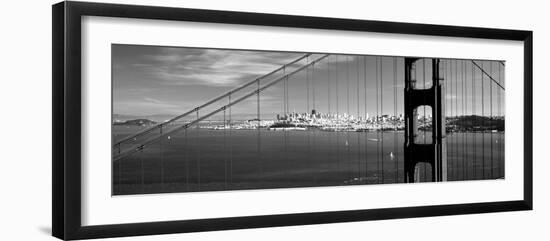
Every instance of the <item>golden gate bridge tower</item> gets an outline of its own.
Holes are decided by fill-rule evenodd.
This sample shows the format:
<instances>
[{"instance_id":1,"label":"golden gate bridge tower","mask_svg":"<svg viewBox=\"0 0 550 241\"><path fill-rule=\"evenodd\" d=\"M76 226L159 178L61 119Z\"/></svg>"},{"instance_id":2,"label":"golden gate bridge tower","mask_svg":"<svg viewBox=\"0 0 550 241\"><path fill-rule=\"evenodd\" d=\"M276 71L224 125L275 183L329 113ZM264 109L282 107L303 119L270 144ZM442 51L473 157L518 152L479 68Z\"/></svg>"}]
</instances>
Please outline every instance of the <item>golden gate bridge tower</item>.
<instances>
[{"instance_id":1,"label":"golden gate bridge tower","mask_svg":"<svg viewBox=\"0 0 550 241\"><path fill-rule=\"evenodd\" d=\"M446 133L445 124L445 91L444 82L440 77L439 69L440 59L432 59L431 69L432 73L432 85L430 88L420 89L416 87L416 68L419 58L405 58L404 64L405 70L404 106L405 122L404 164L404 182L415 182L415 171L418 163L428 163L431 167L432 181L436 182L447 181ZM432 116L431 121L432 132L431 143L419 143L416 141L418 133L418 109L422 106L427 106L431 107Z\"/></svg>"}]
</instances>

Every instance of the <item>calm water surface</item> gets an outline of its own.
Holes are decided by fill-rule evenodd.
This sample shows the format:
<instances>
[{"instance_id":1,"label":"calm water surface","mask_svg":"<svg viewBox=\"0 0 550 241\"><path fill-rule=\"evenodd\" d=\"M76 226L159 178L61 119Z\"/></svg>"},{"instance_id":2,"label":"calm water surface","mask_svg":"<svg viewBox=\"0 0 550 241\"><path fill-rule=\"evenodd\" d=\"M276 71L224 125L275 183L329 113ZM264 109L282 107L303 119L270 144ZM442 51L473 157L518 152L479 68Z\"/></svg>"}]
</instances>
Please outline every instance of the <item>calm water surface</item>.
<instances>
[{"instance_id":1,"label":"calm water surface","mask_svg":"<svg viewBox=\"0 0 550 241\"><path fill-rule=\"evenodd\" d=\"M209 191L251 189L300 187L328 186L403 182L403 151L404 135L402 131L378 132L329 132L317 130L298 131L234 130L189 129L180 132L139 152L113 163L113 195L147 193ZM448 175L450 181L459 180L495 179L504 177L504 133L451 133L447 138ZM115 126L113 130L115 141L144 128L143 127ZM417 168L420 181L431 180L431 170L429 165L419 164ZM426 133L426 139L431 138L431 133ZM421 135L417 138L422 141L425 136Z\"/></svg>"}]
</instances>

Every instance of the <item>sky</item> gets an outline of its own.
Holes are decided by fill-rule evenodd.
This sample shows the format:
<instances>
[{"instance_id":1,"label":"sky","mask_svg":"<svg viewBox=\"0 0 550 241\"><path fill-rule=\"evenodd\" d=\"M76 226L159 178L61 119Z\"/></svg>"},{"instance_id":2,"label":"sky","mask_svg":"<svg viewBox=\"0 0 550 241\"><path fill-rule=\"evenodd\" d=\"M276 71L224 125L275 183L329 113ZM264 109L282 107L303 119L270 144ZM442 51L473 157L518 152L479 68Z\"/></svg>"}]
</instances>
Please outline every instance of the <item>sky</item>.
<instances>
[{"instance_id":1,"label":"sky","mask_svg":"<svg viewBox=\"0 0 550 241\"><path fill-rule=\"evenodd\" d=\"M304 55L303 53L229 50L197 48L124 45L112 45L113 113L118 115L141 116L161 115L167 119L192 109L201 104L234 88L272 71ZM305 69L290 77L287 82L288 112L309 112L313 109L323 113L346 113L357 116L390 114L398 115L403 113L404 63L403 57L390 57L347 55L331 55L313 66ZM504 103L498 101L503 95L503 90L500 88L468 60L444 60L440 66L441 76L453 83L446 90L447 115L468 114L486 115L503 113ZM260 98L260 118L265 119L272 119L278 114L284 113L284 80L262 91ZM232 115L248 118L257 116L258 96L252 96L232 107ZM415 76L418 88L431 86L431 60L418 60ZM475 62L504 87L504 65L496 61L479 61ZM322 55L315 54L284 70L290 72L298 66L302 66ZM201 114L207 113L228 103L229 99L223 99ZM279 71L273 77L263 80L262 85L283 75L283 71ZM256 84L241 93L254 91ZM223 113L219 113L211 118L222 118ZM240 95L234 95L233 100L237 99Z\"/></svg>"}]
</instances>

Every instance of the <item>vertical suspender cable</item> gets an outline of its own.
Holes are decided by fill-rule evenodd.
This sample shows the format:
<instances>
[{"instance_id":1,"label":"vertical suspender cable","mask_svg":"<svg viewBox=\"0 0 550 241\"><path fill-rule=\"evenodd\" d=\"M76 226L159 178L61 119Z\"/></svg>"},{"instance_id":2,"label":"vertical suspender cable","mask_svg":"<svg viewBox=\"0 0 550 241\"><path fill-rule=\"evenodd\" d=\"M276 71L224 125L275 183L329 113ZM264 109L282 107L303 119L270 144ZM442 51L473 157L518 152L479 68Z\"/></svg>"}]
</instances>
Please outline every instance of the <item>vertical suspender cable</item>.
<instances>
[{"instance_id":1,"label":"vertical suspender cable","mask_svg":"<svg viewBox=\"0 0 550 241\"><path fill-rule=\"evenodd\" d=\"M453 65L452 60L448 59L447 62L448 67L447 80L447 86L446 90L447 94L447 100L449 108L447 108L448 115L447 118L449 121L451 124L453 119L452 115L453 111L452 90L453 85L452 78L453 77L452 73L452 69ZM450 174L454 174L453 164L454 164L453 160L452 145L453 130L454 129L450 128L450 136L447 143L448 147L449 147L447 153L449 162L448 169L448 170Z\"/></svg>"},{"instance_id":2,"label":"vertical suspender cable","mask_svg":"<svg viewBox=\"0 0 550 241\"><path fill-rule=\"evenodd\" d=\"M490 148L490 161L491 165L490 174L490 178L494 178L494 173L493 150L493 123L493 81L490 81L490 108L490 116L489 123L491 127L490 130L490 143L491 141ZM492 69L493 63L494 62L490 61L489 71L492 77L493 74Z\"/></svg>"},{"instance_id":3,"label":"vertical suspender cable","mask_svg":"<svg viewBox=\"0 0 550 241\"><path fill-rule=\"evenodd\" d=\"M256 141L257 149L257 158L259 166L259 169L260 173L263 173L263 162L261 154L261 127L260 129L261 121L260 102L260 79L258 79L257 86L257 143Z\"/></svg>"},{"instance_id":4,"label":"vertical suspender cable","mask_svg":"<svg viewBox=\"0 0 550 241\"><path fill-rule=\"evenodd\" d=\"M394 93L393 91L394 103L394 112L392 118L393 125L394 131L394 136L393 140L394 144L394 148L393 152L392 157L394 160L395 174L395 178L394 182L398 184L398 179L399 175L398 166L397 141L398 143L397 132L397 80L397 58L392 56L393 60L393 87Z\"/></svg>"},{"instance_id":5,"label":"vertical suspender cable","mask_svg":"<svg viewBox=\"0 0 550 241\"><path fill-rule=\"evenodd\" d=\"M462 153L460 139L460 126L458 126L458 123L460 123L460 119L461 109L463 107L458 105L462 104L462 100L458 101L460 97L459 93L457 93L461 90L458 82L462 80L462 60L457 60L456 77L456 119L457 123L456 142L456 149L457 153L456 157L457 161L456 165L457 169L456 172L457 176L457 180L460 180L461 166L462 162L461 161ZM458 63L460 62L460 68L458 64Z\"/></svg>"},{"instance_id":6,"label":"vertical suspender cable","mask_svg":"<svg viewBox=\"0 0 550 241\"><path fill-rule=\"evenodd\" d=\"M356 105L357 111L356 120L358 120L360 115L360 80L360 76L359 78L360 72L359 59L356 59L356 65L357 89L357 94L356 98L357 100Z\"/></svg>"},{"instance_id":7,"label":"vertical suspender cable","mask_svg":"<svg viewBox=\"0 0 550 241\"><path fill-rule=\"evenodd\" d=\"M454 123L453 110L453 60L448 60L449 69L448 78L448 99L450 108L449 109L449 114L448 118L450 121L450 123ZM454 128L451 124L450 132L450 136L448 139L447 145L449 146L448 151L449 168L451 168L450 174L452 174L452 178L454 181L454 157L453 153L454 149L452 147L454 135Z\"/></svg>"},{"instance_id":8,"label":"vertical suspender cable","mask_svg":"<svg viewBox=\"0 0 550 241\"><path fill-rule=\"evenodd\" d=\"M309 96L309 67L307 67L306 70L306 113L310 113ZM309 65L309 56L306 60L308 65Z\"/></svg>"},{"instance_id":9,"label":"vertical suspender cable","mask_svg":"<svg viewBox=\"0 0 550 241\"><path fill-rule=\"evenodd\" d=\"M450 120L450 123L454 123L453 110L453 60L448 60L448 67L449 65L448 72L448 91L449 111L449 115L448 119ZM452 147L452 141L454 137L454 128L450 128L450 136L448 139L448 147L449 145L448 154L449 158L448 159L450 162L448 167L453 169L449 173L453 174L452 175L453 181L454 179L454 157L453 153L454 149Z\"/></svg>"},{"instance_id":10,"label":"vertical suspender cable","mask_svg":"<svg viewBox=\"0 0 550 241\"><path fill-rule=\"evenodd\" d=\"M189 150L188 133L188 128L184 129L184 137L185 155L185 170L186 174L185 177L186 187L186 191L190 191L189 174L190 176L189 165Z\"/></svg>"},{"instance_id":11,"label":"vertical suspender cable","mask_svg":"<svg viewBox=\"0 0 550 241\"><path fill-rule=\"evenodd\" d=\"M350 110L350 101L349 97L350 93L349 79L350 65L350 57L348 54L346 57L346 84L347 92L346 97L347 103L346 114L349 122Z\"/></svg>"},{"instance_id":12,"label":"vertical suspender cable","mask_svg":"<svg viewBox=\"0 0 550 241\"><path fill-rule=\"evenodd\" d=\"M119 159L118 162L117 175L118 175L116 179L117 181L117 183L120 187L122 184L122 172L123 174L122 170L123 164L122 166L123 158ZM119 155L120 153L120 145L119 147ZM113 191L115 192L114 188Z\"/></svg>"},{"instance_id":13,"label":"vertical suspender cable","mask_svg":"<svg viewBox=\"0 0 550 241\"><path fill-rule=\"evenodd\" d=\"M200 148L197 148L197 172L198 188L199 192L201 189L201 157ZM201 123L197 122L197 138L200 137L200 124ZM199 118L199 112L197 109L196 113L197 117L197 121Z\"/></svg>"},{"instance_id":14,"label":"vertical suspender cable","mask_svg":"<svg viewBox=\"0 0 550 241\"><path fill-rule=\"evenodd\" d=\"M140 151L138 156L140 157L140 161L141 179L141 192L143 193L145 190L145 173L144 169L143 152L143 147Z\"/></svg>"},{"instance_id":15,"label":"vertical suspender cable","mask_svg":"<svg viewBox=\"0 0 550 241\"><path fill-rule=\"evenodd\" d=\"M233 184L233 154L232 127L232 106L230 106L229 109L229 118L228 122L229 126L229 130L230 148L230 153L229 158L230 156L229 168L230 184ZM228 102L231 103L231 95L229 95L228 98Z\"/></svg>"},{"instance_id":16,"label":"vertical suspender cable","mask_svg":"<svg viewBox=\"0 0 550 241\"><path fill-rule=\"evenodd\" d=\"M350 152L350 147L349 143L350 139L349 129L348 131L350 120L350 82L349 84L350 78L349 80L350 64L351 60L349 55L347 55L346 58L346 81L347 93L346 98L347 102L346 115L346 152L347 150L346 157L346 161L347 165L351 168ZM348 170L348 176L350 180L352 176L349 176L352 172Z\"/></svg>"},{"instance_id":17,"label":"vertical suspender cable","mask_svg":"<svg viewBox=\"0 0 550 241\"><path fill-rule=\"evenodd\" d=\"M499 177L504 177L504 173L502 172L503 168L502 167L503 163L502 158L502 139L503 133L498 133L498 160L499 166L498 164L499 169L498 171ZM504 115L502 114L502 110L500 104L502 100L500 94L501 90L497 90L498 108L497 106L498 112L498 119L502 118L502 121L504 121ZM502 76L501 75L501 64L499 64L498 67L498 82L501 86L502 85L501 80Z\"/></svg>"},{"instance_id":18,"label":"vertical suspender cable","mask_svg":"<svg viewBox=\"0 0 550 241\"><path fill-rule=\"evenodd\" d=\"M357 110L357 114L355 119L357 128L358 128L360 124L359 119L360 121L360 75L360 66L359 57L354 60L356 61L357 85L357 100L356 104ZM360 163L361 157L361 143L360 139L361 135L357 133L356 132L357 138L357 143L356 147L357 151L357 158L356 160L358 169L357 170L358 173L357 178L361 177L361 161Z\"/></svg>"},{"instance_id":19,"label":"vertical suspender cable","mask_svg":"<svg viewBox=\"0 0 550 241\"><path fill-rule=\"evenodd\" d=\"M477 148L476 141L477 137L476 128L477 121L476 108L477 103L476 102L476 89L475 82L476 84L475 75L475 70L473 62L471 65L472 77L472 114L473 112L472 119L472 126L474 127L472 131L473 131L472 136L473 142L472 140L473 146L473 178L477 180Z\"/></svg>"},{"instance_id":20,"label":"vertical suspender cable","mask_svg":"<svg viewBox=\"0 0 550 241\"><path fill-rule=\"evenodd\" d=\"M384 176L384 132L383 130L384 126L382 126L381 133L380 145L381 147L381 173L382 183L386 182L385 181ZM381 57L380 60L380 82L381 80L380 87L380 112L382 116L383 114L383 57Z\"/></svg>"},{"instance_id":21,"label":"vertical suspender cable","mask_svg":"<svg viewBox=\"0 0 550 241\"><path fill-rule=\"evenodd\" d=\"M444 63L444 71L445 91L445 100L444 98L445 104L445 120L443 120L447 123L450 117L450 106L448 102L449 102L450 98L449 92L450 86L450 75L448 74L449 68L450 70L449 64L449 60L445 58ZM445 133L448 135L448 125L446 125ZM447 160L449 155L449 150L447 147ZM447 170L446 170L449 174L449 165L447 165ZM448 146L449 144L448 137L447 140L446 145Z\"/></svg>"},{"instance_id":22,"label":"vertical suspender cable","mask_svg":"<svg viewBox=\"0 0 550 241\"><path fill-rule=\"evenodd\" d=\"M485 95L484 84L483 71L481 73L481 118L482 116L481 123L481 127L482 125L481 132L481 158L483 165L481 169L483 175L482 176L484 180L485 178ZM481 62L481 68L483 69L484 63L486 62Z\"/></svg>"},{"instance_id":23,"label":"vertical suspender cable","mask_svg":"<svg viewBox=\"0 0 550 241\"><path fill-rule=\"evenodd\" d=\"M335 69L336 79L335 83L336 101L336 124L335 129L336 127L336 153L337 167L338 171L341 171L340 163L339 148L340 150L339 141L339 129L340 125L339 104L339 90L338 88L340 80L338 73L339 58L337 54L336 57L336 64Z\"/></svg>"},{"instance_id":24,"label":"vertical suspender cable","mask_svg":"<svg viewBox=\"0 0 550 241\"><path fill-rule=\"evenodd\" d=\"M224 189L226 190L228 189L228 185L227 160L227 129L226 114L226 110L224 107L223 114L223 143L224 163Z\"/></svg>"},{"instance_id":25,"label":"vertical suspender cable","mask_svg":"<svg viewBox=\"0 0 550 241\"><path fill-rule=\"evenodd\" d=\"M459 94L459 89L461 92L461 89L458 82L462 80L462 60L458 60L457 61L457 93L456 97L457 105L457 152L457 179L460 180L461 175L462 164L461 160L463 150L461 150L462 145L461 144L460 126L458 126L458 123L460 123L461 111L462 105L461 107L462 101L462 99L459 103L460 95L461 97L462 93ZM460 67L458 67L458 61L460 62Z\"/></svg>"},{"instance_id":26,"label":"vertical suspender cable","mask_svg":"<svg viewBox=\"0 0 550 241\"><path fill-rule=\"evenodd\" d=\"M308 157L306 161L306 166L309 164L311 164L311 140L309 130L306 134L307 144L307 150L306 152ZM309 100L309 93L310 79L309 75L310 67L307 67L306 70L306 88L308 95L308 102ZM308 105L308 109L306 111L307 116L313 118L313 116L309 114L313 113L312 112L311 113ZM312 167L307 167L310 168Z\"/></svg>"},{"instance_id":27,"label":"vertical suspender cable","mask_svg":"<svg viewBox=\"0 0 550 241\"><path fill-rule=\"evenodd\" d=\"M379 80L379 72L380 58L378 55L376 58L376 115L375 119L376 123L377 143L377 182L380 183L380 150L379 141L380 137L379 132L379 101L379 86L378 88Z\"/></svg>"},{"instance_id":28,"label":"vertical suspender cable","mask_svg":"<svg viewBox=\"0 0 550 241\"><path fill-rule=\"evenodd\" d=\"M458 164L459 164L458 159L459 154L458 147L458 132L456 126L457 128L458 118L458 60L455 60L455 68L454 85L455 83L454 90L454 99L455 103L454 106L455 110L454 111L455 115L454 117L455 123L455 127L454 140L455 148L454 153L455 153L454 157L455 163L455 180L458 180L458 175L459 171Z\"/></svg>"},{"instance_id":29,"label":"vertical suspender cable","mask_svg":"<svg viewBox=\"0 0 550 241\"><path fill-rule=\"evenodd\" d=\"M466 82L466 64L465 60L462 60L462 79L461 77L462 83L462 118L464 119L466 116L466 88L464 87ZM466 148L465 133L464 128L461 128L462 142L462 180L466 180L466 173L468 169L466 167Z\"/></svg>"},{"instance_id":30,"label":"vertical suspender cable","mask_svg":"<svg viewBox=\"0 0 550 241\"><path fill-rule=\"evenodd\" d=\"M464 65L464 61L460 59L460 100L459 117L457 120L459 124L461 119L464 114L463 109L464 105L463 100L463 96L464 92L463 87L463 81L464 73L463 69ZM459 170L461 174L462 180L464 180L464 148L463 143L464 145L463 136L463 132L459 125L459 129L460 133L458 137L459 137L460 154L461 162L461 167ZM458 94L457 96L457 102L458 100Z\"/></svg>"},{"instance_id":31,"label":"vertical suspender cable","mask_svg":"<svg viewBox=\"0 0 550 241\"><path fill-rule=\"evenodd\" d=\"M423 115L422 119L423 123L422 125L423 131L422 129L423 135L423 144L427 144L426 133L426 105L423 105ZM422 69L422 73L423 83L422 89L426 89L426 62L424 57L422 60L423 71ZM427 165L424 165L423 172L423 181L426 182L427 180ZM425 100L426 96L424 94L423 96L424 102L425 104Z\"/></svg>"},{"instance_id":32,"label":"vertical suspender cable","mask_svg":"<svg viewBox=\"0 0 550 241\"><path fill-rule=\"evenodd\" d=\"M455 92L456 90L455 86L456 80L456 60L452 60L451 63L451 98L451 113L453 126L452 131L451 145L452 153L451 155L452 159L452 163L453 171L452 169L453 180L457 180L456 169L457 171L456 150L455 146L456 140L456 102L455 103L456 96Z\"/></svg>"},{"instance_id":33,"label":"vertical suspender cable","mask_svg":"<svg viewBox=\"0 0 550 241\"><path fill-rule=\"evenodd\" d=\"M314 62L311 67L312 71L311 81L312 93L312 109L316 109L315 102L315 82L314 84L315 78L314 76L315 72L315 62Z\"/></svg>"},{"instance_id":34,"label":"vertical suspender cable","mask_svg":"<svg viewBox=\"0 0 550 241\"><path fill-rule=\"evenodd\" d=\"M331 79L330 71L331 61L330 63L331 56L328 56L327 59L327 98L327 106L328 108L327 117L331 122L331 113L330 104L331 100L330 97L331 93L331 89L330 87L331 83L330 79ZM328 136L328 143L329 147L332 147L332 136L330 133ZM332 157L332 153L331 150L328 154L329 156L329 161Z\"/></svg>"},{"instance_id":35,"label":"vertical suspender cable","mask_svg":"<svg viewBox=\"0 0 550 241\"><path fill-rule=\"evenodd\" d=\"M447 106L447 100L449 96L447 95L448 83L449 80L447 78L447 61L448 60L444 59L441 62L442 67L443 65L443 79L444 89L445 93L442 94L444 94L443 103L445 107L445 119L443 120L446 124L447 123L447 119L449 116L447 113L448 109ZM447 129L444 130L445 136L447 136ZM449 153L447 150L447 154ZM447 125L444 126L447 127ZM445 143L446 144L449 142ZM443 170L446 171L448 170Z\"/></svg>"},{"instance_id":36,"label":"vertical suspender cable","mask_svg":"<svg viewBox=\"0 0 550 241\"><path fill-rule=\"evenodd\" d=\"M461 109L461 101L459 101L460 97L462 93L459 93L460 90L461 92L460 83L462 76L462 60L457 60L457 77L456 81L457 87L456 97L457 105L457 116L456 120L457 126L457 131L456 135L457 141L457 180L460 180L461 176L461 166L462 162L461 161L462 157L461 142L460 127L458 124L460 123ZM460 66L458 65L460 62Z\"/></svg>"},{"instance_id":37,"label":"vertical suspender cable","mask_svg":"<svg viewBox=\"0 0 550 241\"><path fill-rule=\"evenodd\" d=\"M464 62L464 75L465 75L463 84L465 93L463 98L464 98L465 107L464 108L465 111L463 115L464 115L466 121L468 110L468 90L467 92L468 85L467 87L468 73L467 75L468 70L466 64L468 62ZM462 130L464 131L465 138L463 141L466 148L465 154L466 156L467 161L469 161L468 156L468 143L466 142L468 138L467 135L467 129ZM466 166L464 167L464 171L466 174L465 178L469 180L468 167L469 164L466 161Z\"/></svg>"},{"instance_id":38,"label":"vertical suspender cable","mask_svg":"<svg viewBox=\"0 0 550 241\"><path fill-rule=\"evenodd\" d=\"M160 139L159 143L160 155L160 171L161 185L161 189L164 189L164 158L163 149L164 137L162 137L163 132L162 125L160 125Z\"/></svg>"},{"instance_id":39,"label":"vertical suspender cable","mask_svg":"<svg viewBox=\"0 0 550 241\"><path fill-rule=\"evenodd\" d=\"M316 110L316 115L312 117L316 122L316 119L317 111L315 107L315 63L313 63L312 66L311 84L312 88L312 100L313 104L312 109L315 110ZM313 145L312 147L314 156L316 153L315 149L316 143L316 132L313 132ZM315 164L316 158L314 157L312 160L313 167ZM314 172L312 176L313 177L313 181L315 184L315 174ZM311 134L312 133L308 132L308 139Z\"/></svg>"},{"instance_id":40,"label":"vertical suspender cable","mask_svg":"<svg viewBox=\"0 0 550 241\"><path fill-rule=\"evenodd\" d=\"M456 180L458 180L458 146L457 131L456 126L458 118L457 119L458 113L457 114L458 109L457 94L458 94L457 90L458 84L457 86L458 78L458 60L455 59L454 61L453 90L453 108L454 116L453 114L454 121L453 140L454 138L453 145L454 143L453 157L454 169L453 173L455 181Z\"/></svg>"},{"instance_id":41,"label":"vertical suspender cable","mask_svg":"<svg viewBox=\"0 0 550 241\"><path fill-rule=\"evenodd\" d=\"M287 95L286 90L287 90L288 78L289 77L285 77L285 79L283 81L283 116L285 117L285 121L288 121L288 117L287 113L288 107L287 109L288 102L287 104L288 99L286 95ZM307 70L306 68L306 72L307 74Z\"/></svg>"},{"instance_id":42,"label":"vertical suspender cable","mask_svg":"<svg viewBox=\"0 0 550 241\"><path fill-rule=\"evenodd\" d=\"M368 131L366 130L368 121L367 102L367 57L363 55L364 69L364 86L365 96L364 101L365 113L364 117L365 137L365 183L368 183L368 178L367 180L368 174L368 151L367 146L368 148L368 141L367 134L368 136Z\"/></svg>"},{"instance_id":43,"label":"vertical suspender cable","mask_svg":"<svg viewBox=\"0 0 550 241\"><path fill-rule=\"evenodd\" d=\"M328 57L327 60L327 94L327 98L328 114L330 117L331 111L331 93L330 89L331 91L330 84L331 86L330 79L330 57Z\"/></svg>"},{"instance_id":44,"label":"vertical suspender cable","mask_svg":"<svg viewBox=\"0 0 550 241\"><path fill-rule=\"evenodd\" d=\"M288 75L283 81L284 85L283 86L283 110L285 121L286 122L288 122L287 103L287 93ZM284 153L284 157L283 157L285 164L288 160L287 145L287 129L286 131L283 127L283 137ZM307 59L308 63L309 61L309 56ZM307 72L307 67L306 69L306 74Z\"/></svg>"},{"instance_id":45,"label":"vertical suspender cable","mask_svg":"<svg viewBox=\"0 0 550 241\"><path fill-rule=\"evenodd\" d=\"M445 112L445 119L443 120L446 124L448 116L447 111L447 101L448 97L447 92L448 81L450 81L446 78L448 77L447 72L447 64L448 64L446 59L445 59L441 61L441 64L443 68L443 81L445 93L443 93L444 95L443 103ZM447 129L444 130L445 137L447 134ZM446 171L448 170L444 170L442 171ZM448 154L449 152L445 153ZM446 144L449 142L445 143Z\"/></svg>"},{"instance_id":46,"label":"vertical suspender cable","mask_svg":"<svg viewBox=\"0 0 550 241\"><path fill-rule=\"evenodd\" d=\"M160 137L159 146L160 164L160 186L162 190L164 187L164 153L162 152L163 150L164 137L162 137L162 124L159 129Z\"/></svg>"}]
</instances>

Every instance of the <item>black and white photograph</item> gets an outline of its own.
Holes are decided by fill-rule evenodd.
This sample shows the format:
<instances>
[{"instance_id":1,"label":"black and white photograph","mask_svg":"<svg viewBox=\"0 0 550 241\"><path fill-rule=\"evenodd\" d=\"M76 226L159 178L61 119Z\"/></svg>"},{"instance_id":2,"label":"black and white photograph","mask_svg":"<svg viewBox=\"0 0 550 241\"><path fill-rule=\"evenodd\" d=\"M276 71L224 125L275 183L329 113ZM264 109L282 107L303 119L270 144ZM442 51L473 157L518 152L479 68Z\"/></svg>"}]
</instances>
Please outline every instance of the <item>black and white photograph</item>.
<instances>
[{"instance_id":1,"label":"black and white photograph","mask_svg":"<svg viewBox=\"0 0 550 241\"><path fill-rule=\"evenodd\" d=\"M546 138L550 135L549 82L545 70L550 62L550 23L545 1L481 1L467 0L442 3L434 0L340 1L289 0L267 1L235 0L176 1L170 0L27 0L6 2L2 16L2 128L2 188L0 240L143 240L330 241L346 239L447 241L484 240L549 240L550 200Z\"/></svg>"},{"instance_id":2,"label":"black and white photograph","mask_svg":"<svg viewBox=\"0 0 550 241\"><path fill-rule=\"evenodd\" d=\"M296 52L167 46L111 44L112 122L112 195L197 192L284 188L307 188L352 185L376 185L410 183L493 180L498 181L506 178L505 161L505 61L496 59L463 59Z\"/></svg>"}]
</instances>

